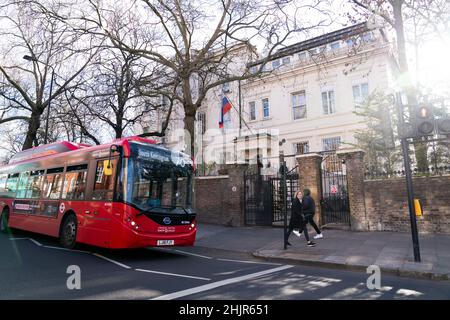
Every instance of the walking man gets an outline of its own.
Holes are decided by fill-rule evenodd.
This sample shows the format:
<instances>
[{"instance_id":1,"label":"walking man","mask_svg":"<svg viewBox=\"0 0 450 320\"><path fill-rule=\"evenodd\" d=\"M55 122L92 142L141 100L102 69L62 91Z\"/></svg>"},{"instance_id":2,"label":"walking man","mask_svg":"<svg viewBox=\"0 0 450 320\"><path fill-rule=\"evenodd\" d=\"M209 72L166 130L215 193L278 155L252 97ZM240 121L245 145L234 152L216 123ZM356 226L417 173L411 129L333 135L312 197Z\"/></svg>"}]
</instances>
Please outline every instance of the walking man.
<instances>
[{"instance_id":1,"label":"walking man","mask_svg":"<svg viewBox=\"0 0 450 320\"><path fill-rule=\"evenodd\" d=\"M311 191L307 188L303 190L302 213L304 224L303 230L307 241L307 246L315 246L314 242L310 241L307 226L308 223L314 228L317 234L314 237L314 239L322 239L323 235L321 231L315 222L313 218L315 213L315 202L311 195Z\"/></svg>"}]
</instances>

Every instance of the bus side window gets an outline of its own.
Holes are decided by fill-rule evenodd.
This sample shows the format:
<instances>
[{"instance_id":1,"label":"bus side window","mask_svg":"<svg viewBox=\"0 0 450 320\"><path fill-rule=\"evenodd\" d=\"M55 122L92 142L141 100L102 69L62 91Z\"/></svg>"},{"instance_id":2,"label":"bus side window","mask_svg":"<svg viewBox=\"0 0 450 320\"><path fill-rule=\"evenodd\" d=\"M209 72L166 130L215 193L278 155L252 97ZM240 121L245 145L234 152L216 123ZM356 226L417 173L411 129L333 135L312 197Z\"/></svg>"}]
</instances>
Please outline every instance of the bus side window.
<instances>
[{"instance_id":1,"label":"bus side window","mask_svg":"<svg viewBox=\"0 0 450 320\"><path fill-rule=\"evenodd\" d=\"M26 194L27 186L28 179L30 174L29 172L24 172L20 174L20 176L17 189L16 198L21 199L25 198Z\"/></svg>"},{"instance_id":2,"label":"bus side window","mask_svg":"<svg viewBox=\"0 0 450 320\"><path fill-rule=\"evenodd\" d=\"M111 201L113 198L114 185L115 175L118 160L116 159L111 160L112 171L114 173L111 175L105 175L105 167L104 169L105 162L101 160L97 162L95 181L92 197L93 200L100 200Z\"/></svg>"},{"instance_id":3,"label":"bus side window","mask_svg":"<svg viewBox=\"0 0 450 320\"><path fill-rule=\"evenodd\" d=\"M11 197L15 197L15 193L17 189L17 186L19 175L18 173L14 174L10 174L8 177L6 184L6 191L8 196Z\"/></svg>"},{"instance_id":4,"label":"bus side window","mask_svg":"<svg viewBox=\"0 0 450 320\"><path fill-rule=\"evenodd\" d=\"M35 199L40 198L43 179L44 170L39 170L41 171L36 171L32 172L27 184L26 196L24 196L28 199Z\"/></svg>"},{"instance_id":5,"label":"bus side window","mask_svg":"<svg viewBox=\"0 0 450 320\"><path fill-rule=\"evenodd\" d=\"M86 182L87 175L87 171L80 171L76 172L67 172L65 176L63 190L61 199L74 200L84 200L85 196Z\"/></svg>"},{"instance_id":6,"label":"bus side window","mask_svg":"<svg viewBox=\"0 0 450 320\"><path fill-rule=\"evenodd\" d=\"M0 174L0 195L1 195L5 194L6 190L6 181L8 177L8 175L6 174Z\"/></svg>"},{"instance_id":7,"label":"bus side window","mask_svg":"<svg viewBox=\"0 0 450 320\"><path fill-rule=\"evenodd\" d=\"M62 183L62 174L47 174L45 177L44 182L43 189L43 198L48 199L53 199L51 200L59 199L61 191Z\"/></svg>"}]
</instances>

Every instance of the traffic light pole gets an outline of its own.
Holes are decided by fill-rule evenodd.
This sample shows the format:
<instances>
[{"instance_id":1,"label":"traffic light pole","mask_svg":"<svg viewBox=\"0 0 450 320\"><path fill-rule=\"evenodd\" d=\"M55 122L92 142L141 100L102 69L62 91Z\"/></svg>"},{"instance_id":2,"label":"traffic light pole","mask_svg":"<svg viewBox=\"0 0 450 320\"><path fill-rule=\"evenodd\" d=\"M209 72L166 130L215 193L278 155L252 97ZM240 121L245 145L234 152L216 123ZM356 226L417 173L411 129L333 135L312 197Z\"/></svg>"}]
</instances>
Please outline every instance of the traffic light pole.
<instances>
[{"instance_id":1,"label":"traffic light pole","mask_svg":"<svg viewBox=\"0 0 450 320\"><path fill-rule=\"evenodd\" d=\"M421 262L419 243L418 231L417 226L416 216L414 204L414 195L412 177L411 169L410 165L409 148L409 144L407 138L402 138L401 141L402 151L404 160L404 164L406 176L406 184L408 197L409 215L410 213L411 230L413 243L414 257L415 262Z\"/></svg>"},{"instance_id":2,"label":"traffic light pole","mask_svg":"<svg viewBox=\"0 0 450 320\"><path fill-rule=\"evenodd\" d=\"M401 134L401 145L405 171L408 203L413 244L414 258L415 262L421 262L419 242L418 232L417 225L415 209L414 204L414 196L412 176L410 159L409 154L409 143L405 135L405 129L406 129L403 112L403 106L402 102L401 93L397 92L395 98L397 107L399 122L399 131Z\"/></svg>"}]
</instances>

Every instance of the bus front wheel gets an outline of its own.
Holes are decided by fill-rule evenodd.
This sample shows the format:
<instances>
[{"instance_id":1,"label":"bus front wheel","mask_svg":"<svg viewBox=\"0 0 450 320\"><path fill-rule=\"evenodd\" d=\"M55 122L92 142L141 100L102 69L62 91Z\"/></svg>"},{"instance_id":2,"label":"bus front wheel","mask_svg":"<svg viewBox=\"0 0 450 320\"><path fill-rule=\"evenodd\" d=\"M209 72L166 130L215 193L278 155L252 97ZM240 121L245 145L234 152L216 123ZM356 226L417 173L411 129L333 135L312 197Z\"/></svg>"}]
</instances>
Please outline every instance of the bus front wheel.
<instances>
[{"instance_id":1,"label":"bus front wheel","mask_svg":"<svg viewBox=\"0 0 450 320\"><path fill-rule=\"evenodd\" d=\"M76 242L77 228L77 220L75 214L71 214L65 218L62 224L60 232L60 242L63 247L71 249L75 247Z\"/></svg>"},{"instance_id":2,"label":"bus front wheel","mask_svg":"<svg viewBox=\"0 0 450 320\"><path fill-rule=\"evenodd\" d=\"M9 211L6 207L2 212L0 218L0 231L3 233L7 233L9 230Z\"/></svg>"}]
</instances>

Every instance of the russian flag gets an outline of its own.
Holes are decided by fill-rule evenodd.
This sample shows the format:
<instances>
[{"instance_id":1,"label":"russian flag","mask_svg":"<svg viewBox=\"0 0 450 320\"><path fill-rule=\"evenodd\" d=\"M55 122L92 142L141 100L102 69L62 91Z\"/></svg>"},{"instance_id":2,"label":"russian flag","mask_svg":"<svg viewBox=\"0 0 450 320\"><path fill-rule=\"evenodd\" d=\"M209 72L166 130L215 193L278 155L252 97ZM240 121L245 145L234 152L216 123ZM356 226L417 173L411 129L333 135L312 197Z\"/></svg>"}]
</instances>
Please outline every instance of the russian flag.
<instances>
[{"instance_id":1,"label":"russian flag","mask_svg":"<svg viewBox=\"0 0 450 320\"><path fill-rule=\"evenodd\" d=\"M219 124L219 128L223 128L224 120L224 115L231 110L232 106L229 100L224 96L222 99L221 114Z\"/></svg>"}]
</instances>

